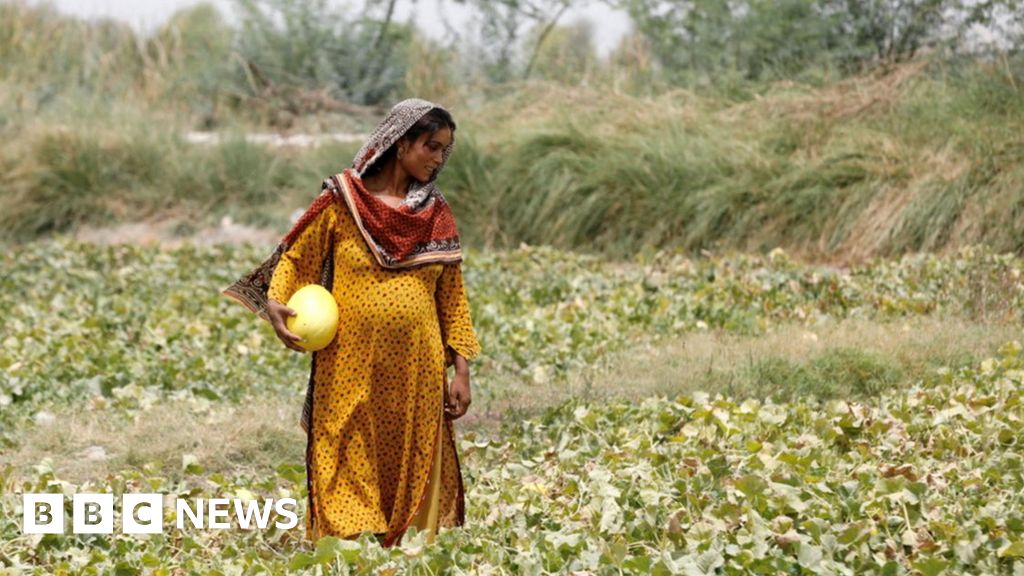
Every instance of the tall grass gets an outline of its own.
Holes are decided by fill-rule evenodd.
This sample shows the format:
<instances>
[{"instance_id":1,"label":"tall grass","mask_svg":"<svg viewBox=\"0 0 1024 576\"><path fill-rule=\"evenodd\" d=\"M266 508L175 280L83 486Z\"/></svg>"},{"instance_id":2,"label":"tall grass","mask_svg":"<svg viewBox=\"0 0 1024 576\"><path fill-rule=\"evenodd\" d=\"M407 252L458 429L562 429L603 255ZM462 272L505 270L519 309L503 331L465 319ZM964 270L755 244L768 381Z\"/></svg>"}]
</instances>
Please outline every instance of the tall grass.
<instances>
[{"instance_id":1,"label":"tall grass","mask_svg":"<svg viewBox=\"0 0 1024 576\"><path fill-rule=\"evenodd\" d=\"M41 91L51 93L77 87L120 89L125 87L120 81L132 82L141 76L146 52L145 46L128 26L109 20L87 22L59 14L52 6L46 4L30 8L21 2L2 2L0 8L0 79L29 85Z\"/></svg>"},{"instance_id":2,"label":"tall grass","mask_svg":"<svg viewBox=\"0 0 1024 576\"><path fill-rule=\"evenodd\" d=\"M728 103L677 92L646 98L535 86L471 116L472 139L466 139L444 181L457 208L478 234L473 241L502 245L525 242L625 254L648 247L673 247L685 250L720 249L766 250L780 246L811 257L850 258L944 249L981 242L1009 252L1024 249L1024 149L1019 136L1024 128L1024 100L1020 80L1000 69L975 64L955 77L916 64L887 75L859 78L814 91L786 84L754 102Z\"/></svg>"},{"instance_id":3,"label":"tall grass","mask_svg":"<svg viewBox=\"0 0 1024 576\"><path fill-rule=\"evenodd\" d=\"M850 260L986 242L1002 252L1024 250L1024 57L958 63L921 61L890 70L823 86L786 82L747 88L742 96L637 88L631 80L615 73L595 74L592 88L535 82L497 87L464 86L445 69L446 53L418 39L405 80L407 88L445 101L459 120L458 149L441 181L469 245L507 247L523 242L620 255L651 249L767 251L778 246L805 257ZM41 8L8 2L0 5L0 239L25 239L87 225L152 218L218 219L222 216L283 229L288 214L309 202L322 177L348 166L354 146L331 146L309 150L275 150L245 141L241 133L268 125L365 130L381 111L306 113L288 103L243 91L229 73L232 47L217 38L227 29L209 6L183 12L152 36L144 37L113 23L87 23ZM180 135L195 126L216 127L238 135L210 148L188 145Z\"/></svg>"},{"instance_id":4,"label":"tall grass","mask_svg":"<svg viewBox=\"0 0 1024 576\"><path fill-rule=\"evenodd\" d=\"M457 152L440 180L470 245L515 246L522 242L622 255L649 248L770 250L778 245L810 258L852 259L986 243L1003 252L1024 249L1024 149L1018 136L1024 129L1024 98L1003 71L976 66L968 75L944 78L934 70L913 70L900 77L861 78L823 89L781 87L757 101L736 103L678 92L642 97L532 83L500 100L454 110L460 125ZM196 148L180 139L186 123L116 106L99 118L67 118L68 111L0 129L12 135L0 145L0 224L6 237L26 238L89 223L156 217L167 211L216 218L229 213L238 220L283 227L283 216L306 203L323 176L347 167L354 146L332 146L314 150L275 150L234 138L212 147Z\"/></svg>"},{"instance_id":5,"label":"tall grass","mask_svg":"<svg viewBox=\"0 0 1024 576\"><path fill-rule=\"evenodd\" d=\"M18 131L17 140L0 143L0 236L10 240L27 240L40 235L70 231L81 225L105 226L130 220L167 219L208 225L224 216L263 226L284 228L292 211L309 203L319 191L319 179L347 163L355 151L353 145L333 144L311 151L274 150L246 141L240 133L212 146L196 146L185 142L179 126L129 117L115 124L79 119L59 126L46 122Z\"/></svg>"}]
</instances>

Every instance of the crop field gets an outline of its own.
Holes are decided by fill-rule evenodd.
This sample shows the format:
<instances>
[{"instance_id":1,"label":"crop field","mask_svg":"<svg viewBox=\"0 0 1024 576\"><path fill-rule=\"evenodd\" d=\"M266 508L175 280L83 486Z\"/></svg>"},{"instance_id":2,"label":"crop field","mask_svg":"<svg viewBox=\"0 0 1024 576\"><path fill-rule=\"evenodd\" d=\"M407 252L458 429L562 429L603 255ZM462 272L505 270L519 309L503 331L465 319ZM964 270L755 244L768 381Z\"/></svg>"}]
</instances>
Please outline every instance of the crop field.
<instances>
[{"instance_id":1,"label":"crop field","mask_svg":"<svg viewBox=\"0 0 1024 576\"><path fill-rule=\"evenodd\" d=\"M972 246L949 256L921 255L841 269L798 262L779 249L767 256L643 253L628 261L525 246L505 252L470 252L464 264L473 316L485 352L473 365L474 407L456 426L467 492L467 526L442 532L432 546L412 532L394 549L381 548L375 539L306 541L302 529L177 530L169 507L162 535L25 535L21 529L21 492L108 493L159 492L173 498L297 498L300 521L305 515L304 435L297 424L309 358L281 347L269 328L219 291L264 255L267 247L91 245L52 239L22 245L0 256L3 345L0 349L0 572L7 574L247 574L251 573L426 574L1019 574L1024 572L1024 475L1022 422L1024 261Z\"/></svg>"},{"instance_id":2,"label":"crop field","mask_svg":"<svg viewBox=\"0 0 1024 576\"><path fill-rule=\"evenodd\" d=\"M21 575L651 575L1024 576L1024 3L1018 1L918 0L657 1L509 0L408 1L244 0L126 3L108 17L76 15L88 3L0 0L0 576ZM472 320L484 352L471 362L472 407L454 426L466 496L465 525L430 537L412 530L387 549L375 537L307 539L307 435L299 426L311 357L285 349L271 328L221 291L265 258L329 175L340 173L395 102L424 97L452 112L457 144L437 182L457 222ZM34 495L64 507L64 533L39 535L30 530ZM82 497L113 500L110 534L81 533ZM237 507L223 528L213 526L214 500L249 508L289 501L254 529ZM130 500L154 494L163 526L149 535L123 529L136 515ZM175 11L146 29L135 25L156 5ZM423 15L443 19L442 36L422 27Z\"/></svg>"}]
</instances>

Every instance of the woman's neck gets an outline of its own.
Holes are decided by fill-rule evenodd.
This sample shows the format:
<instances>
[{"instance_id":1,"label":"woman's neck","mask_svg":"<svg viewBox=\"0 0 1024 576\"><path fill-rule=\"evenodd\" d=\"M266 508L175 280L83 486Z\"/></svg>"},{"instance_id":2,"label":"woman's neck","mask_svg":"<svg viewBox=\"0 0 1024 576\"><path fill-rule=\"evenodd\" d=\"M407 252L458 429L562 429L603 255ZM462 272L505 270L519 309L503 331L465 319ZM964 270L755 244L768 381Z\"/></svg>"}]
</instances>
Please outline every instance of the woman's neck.
<instances>
[{"instance_id":1,"label":"woman's neck","mask_svg":"<svg viewBox=\"0 0 1024 576\"><path fill-rule=\"evenodd\" d=\"M397 162L393 161L383 167L380 172L364 180L364 184L370 193L386 195L404 198L407 194L410 181L410 176Z\"/></svg>"}]
</instances>

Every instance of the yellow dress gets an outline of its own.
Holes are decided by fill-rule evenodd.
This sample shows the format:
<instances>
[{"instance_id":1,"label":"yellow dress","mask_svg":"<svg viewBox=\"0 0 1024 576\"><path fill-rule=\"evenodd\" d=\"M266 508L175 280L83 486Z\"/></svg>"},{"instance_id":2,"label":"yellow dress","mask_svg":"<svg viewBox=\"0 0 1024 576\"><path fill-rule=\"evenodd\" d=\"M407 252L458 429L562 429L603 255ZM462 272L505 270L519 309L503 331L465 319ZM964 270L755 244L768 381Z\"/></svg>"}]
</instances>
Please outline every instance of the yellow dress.
<instances>
[{"instance_id":1,"label":"yellow dress","mask_svg":"<svg viewBox=\"0 0 1024 576\"><path fill-rule=\"evenodd\" d=\"M462 483L451 423L443 414L447 364L451 363L450 349L469 360L481 351L472 325L459 264L430 264L403 270L388 270L377 264L347 208L342 202L334 202L319 213L281 257L271 280L268 297L284 304L299 287L319 281L320 267L333 238L334 270L332 293L339 306L339 328L330 346L316 353L312 421L308 459L311 510L307 511L307 535L314 540L322 536L354 537L366 531L384 535L384 544L391 544L412 524L433 534L439 526L461 525L464 517Z\"/></svg>"}]
</instances>

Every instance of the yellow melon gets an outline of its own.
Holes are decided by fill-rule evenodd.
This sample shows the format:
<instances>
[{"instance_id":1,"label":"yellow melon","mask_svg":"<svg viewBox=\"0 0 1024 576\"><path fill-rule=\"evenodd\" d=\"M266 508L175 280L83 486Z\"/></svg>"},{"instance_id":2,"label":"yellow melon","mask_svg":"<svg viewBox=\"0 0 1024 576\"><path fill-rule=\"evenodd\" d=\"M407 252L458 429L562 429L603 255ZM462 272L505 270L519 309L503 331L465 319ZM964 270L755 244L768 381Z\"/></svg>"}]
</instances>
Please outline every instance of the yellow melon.
<instances>
[{"instance_id":1,"label":"yellow melon","mask_svg":"<svg viewBox=\"0 0 1024 576\"><path fill-rule=\"evenodd\" d=\"M286 305L294 311L297 315L287 317L286 323L289 330L304 339L298 345L309 351L321 350L330 344L336 334L338 323L338 311L337 304L332 295L322 286L315 284L309 284L296 291Z\"/></svg>"}]
</instances>

